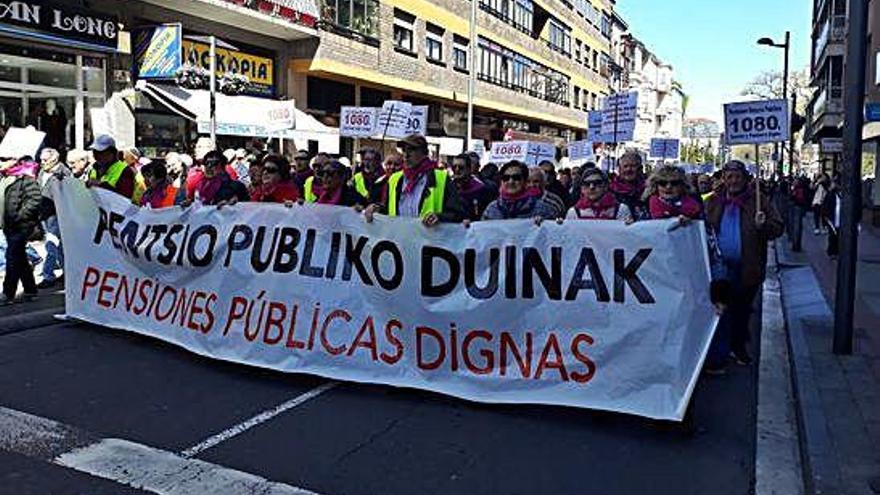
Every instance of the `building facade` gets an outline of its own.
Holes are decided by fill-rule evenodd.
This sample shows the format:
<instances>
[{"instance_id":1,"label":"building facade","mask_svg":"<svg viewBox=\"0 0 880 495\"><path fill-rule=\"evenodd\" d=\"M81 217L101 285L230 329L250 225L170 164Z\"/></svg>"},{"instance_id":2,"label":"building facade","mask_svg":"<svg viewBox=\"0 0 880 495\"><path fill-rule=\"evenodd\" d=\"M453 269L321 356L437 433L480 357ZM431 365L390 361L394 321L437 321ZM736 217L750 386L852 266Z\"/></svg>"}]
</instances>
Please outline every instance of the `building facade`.
<instances>
[{"instance_id":1,"label":"building facade","mask_svg":"<svg viewBox=\"0 0 880 495\"><path fill-rule=\"evenodd\" d=\"M846 51L847 9L847 0L814 0L813 7L811 62L811 85L815 87L814 95L807 108L807 116L805 140L818 143L824 138L838 138L842 136L842 125L844 116L843 93L844 60Z\"/></svg>"}]
</instances>

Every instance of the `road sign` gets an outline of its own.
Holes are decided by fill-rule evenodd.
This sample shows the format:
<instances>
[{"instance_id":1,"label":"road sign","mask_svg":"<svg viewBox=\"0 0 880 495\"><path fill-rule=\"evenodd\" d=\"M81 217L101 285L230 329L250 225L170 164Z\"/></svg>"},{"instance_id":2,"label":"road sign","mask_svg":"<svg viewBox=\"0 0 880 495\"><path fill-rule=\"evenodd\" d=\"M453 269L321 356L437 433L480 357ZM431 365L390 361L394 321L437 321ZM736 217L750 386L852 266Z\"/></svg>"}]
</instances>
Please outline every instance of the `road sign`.
<instances>
[{"instance_id":1,"label":"road sign","mask_svg":"<svg viewBox=\"0 0 880 495\"><path fill-rule=\"evenodd\" d=\"M679 159L679 154L680 142L678 139L664 138L652 138L651 143L651 148L650 155L655 158L672 159Z\"/></svg>"},{"instance_id":2,"label":"road sign","mask_svg":"<svg viewBox=\"0 0 880 495\"><path fill-rule=\"evenodd\" d=\"M631 141L633 137L637 115L638 92L634 91L633 92L613 94L605 97L602 113L602 123L601 132L605 136L606 142L611 142L618 143L626 141Z\"/></svg>"},{"instance_id":3,"label":"road sign","mask_svg":"<svg viewBox=\"0 0 880 495\"><path fill-rule=\"evenodd\" d=\"M865 122L880 122L880 103L866 103L865 108Z\"/></svg>"},{"instance_id":4,"label":"road sign","mask_svg":"<svg viewBox=\"0 0 880 495\"><path fill-rule=\"evenodd\" d=\"M842 153L844 147L842 138L822 138L820 141L820 151L823 153Z\"/></svg>"},{"instance_id":5,"label":"road sign","mask_svg":"<svg viewBox=\"0 0 880 495\"><path fill-rule=\"evenodd\" d=\"M726 143L731 145L746 144L759 144L786 141L789 137L789 106L787 100L765 100L724 104L725 118L725 135Z\"/></svg>"}]
</instances>

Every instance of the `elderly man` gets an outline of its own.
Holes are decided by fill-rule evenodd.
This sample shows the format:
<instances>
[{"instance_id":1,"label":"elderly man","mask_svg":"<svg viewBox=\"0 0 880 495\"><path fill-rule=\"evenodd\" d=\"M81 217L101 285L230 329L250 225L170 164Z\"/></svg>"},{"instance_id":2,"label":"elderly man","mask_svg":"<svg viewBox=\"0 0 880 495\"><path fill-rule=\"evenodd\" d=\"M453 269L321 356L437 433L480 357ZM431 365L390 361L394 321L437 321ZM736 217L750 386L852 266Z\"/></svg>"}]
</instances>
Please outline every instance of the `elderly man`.
<instances>
[{"instance_id":1,"label":"elderly man","mask_svg":"<svg viewBox=\"0 0 880 495\"><path fill-rule=\"evenodd\" d=\"M47 253L42 269L42 281L36 286L40 289L52 288L59 283L63 283L63 276L56 277L55 271L63 268L63 254L60 230L56 213L53 194L53 185L64 178L71 175L71 171L60 159L60 155L56 149L46 148L40 154L41 166L37 180L41 188L42 200L42 224L45 234L45 246Z\"/></svg>"},{"instance_id":2,"label":"elderly man","mask_svg":"<svg viewBox=\"0 0 880 495\"><path fill-rule=\"evenodd\" d=\"M565 205L566 209L575 202L570 200L568 188L558 180L558 175L555 163L549 160L544 160L539 163L540 168L544 173L545 181L544 188L562 200Z\"/></svg>"},{"instance_id":3,"label":"elderly man","mask_svg":"<svg viewBox=\"0 0 880 495\"><path fill-rule=\"evenodd\" d=\"M566 216L567 208L565 201L559 196L547 189L547 183L546 174L543 167L530 167L527 185L529 189L533 189L540 193L540 199L552 206L554 213L554 218L563 218Z\"/></svg>"},{"instance_id":4,"label":"elderly man","mask_svg":"<svg viewBox=\"0 0 880 495\"><path fill-rule=\"evenodd\" d=\"M635 151L628 151L619 159L618 173L611 183L610 188L619 202L627 205L636 221L649 218L648 208L643 196L645 189L645 182L641 155Z\"/></svg>"},{"instance_id":5,"label":"elderly man","mask_svg":"<svg viewBox=\"0 0 880 495\"><path fill-rule=\"evenodd\" d=\"M446 170L437 167L437 163L429 158L427 141L422 135L413 134L398 142L398 146L403 152L405 160L404 169L389 176L388 182L387 199L384 205L370 205L365 212L366 220L371 222L373 213L377 210L390 216L400 216L421 218L424 225L433 226L441 222L460 223L466 216L457 188Z\"/></svg>"},{"instance_id":6,"label":"elderly man","mask_svg":"<svg viewBox=\"0 0 880 495\"><path fill-rule=\"evenodd\" d=\"M758 204L754 188L749 185L750 177L743 162L734 159L723 167L723 186L706 203L707 222L716 232L721 255L733 290L732 303L723 316L714 342L715 354L724 353L729 346L732 356L738 364L747 365L752 361L747 348L749 337L749 317L753 302L764 280L767 257L767 243L782 234L784 226L781 216L768 198Z\"/></svg>"},{"instance_id":7,"label":"elderly man","mask_svg":"<svg viewBox=\"0 0 880 495\"><path fill-rule=\"evenodd\" d=\"M367 200L377 201L381 194L381 183L377 183L378 179L383 176L382 165L382 158L381 154L378 150L371 148L362 148L359 153L361 159L359 171L352 176L351 184L358 193Z\"/></svg>"},{"instance_id":8,"label":"elderly man","mask_svg":"<svg viewBox=\"0 0 880 495\"><path fill-rule=\"evenodd\" d=\"M499 196L497 189L488 186L475 176L475 162L473 162L473 155L469 153L462 153L453 159L452 168L454 181L458 189L463 203L466 209L468 218L473 221L480 220L486 207Z\"/></svg>"},{"instance_id":9,"label":"elderly man","mask_svg":"<svg viewBox=\"0 0 880 495\"><path fill-rule=\"evenodd\" d=\"M99 135L89 148L93 153L95 162L89 174L87 183L88 187L97 187L109 190L132 200L134 196L136 184L135 172L124 161L120 160L115 141L110 135Z\"/></svg>"}]
</instances>

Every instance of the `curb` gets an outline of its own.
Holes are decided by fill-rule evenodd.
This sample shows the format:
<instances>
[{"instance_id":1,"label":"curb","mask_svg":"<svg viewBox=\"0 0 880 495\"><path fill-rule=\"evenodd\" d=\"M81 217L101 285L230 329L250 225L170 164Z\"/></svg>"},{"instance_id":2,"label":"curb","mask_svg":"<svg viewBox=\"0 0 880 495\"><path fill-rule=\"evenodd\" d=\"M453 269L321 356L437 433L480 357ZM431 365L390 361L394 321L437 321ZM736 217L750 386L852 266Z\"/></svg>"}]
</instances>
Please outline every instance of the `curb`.
<instances>
[{"instance_id":1,"label":"curb","mask_svg":"<svg viewBox=\"0 0 880 495\"><path fill-rule=\"evenodd\" d=\"M0 335L14 333L33 328L51 325L57 322L55 315L65 313L65 307L62 303L62 305L4 317L0 318Z\"/></svg>"},{"instance_id":2,"label":"curb","mask_svg":"<svg viewBox=\"0 0 880 495\"><path fill-rule=\"evenodd\" d=\"M825 300L811 267L807 266L780 266L779 274L783 314L787 332L792 381L798 428L805 494L834 494L841 484L840 470L829 433L827 420L819 394L817 383L805 332L804 320L831 324L831 312Z\"/></svg>"}]
</instances>

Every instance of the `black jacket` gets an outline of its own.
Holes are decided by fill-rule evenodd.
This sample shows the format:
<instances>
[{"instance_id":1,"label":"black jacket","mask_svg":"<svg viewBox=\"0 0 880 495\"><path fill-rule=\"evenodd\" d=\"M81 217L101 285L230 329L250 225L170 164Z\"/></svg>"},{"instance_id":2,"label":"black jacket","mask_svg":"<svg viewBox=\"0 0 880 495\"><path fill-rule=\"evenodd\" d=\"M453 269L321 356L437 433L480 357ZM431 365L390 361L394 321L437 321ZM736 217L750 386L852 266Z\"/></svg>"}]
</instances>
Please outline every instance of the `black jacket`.
<instances>
[{"instance_id":1,"label":"black jacket","mask_svg":"<svg viewBox=\"0 0 880 495\"><path fill-rule=\"evenodd\" d=\"M40 187L36 180L29 177L21 176L7 187L5 194L5 204L3 228L8 231L28 232L39 225L42 200L42 196Z\"/></svg>"}]
</instances>

